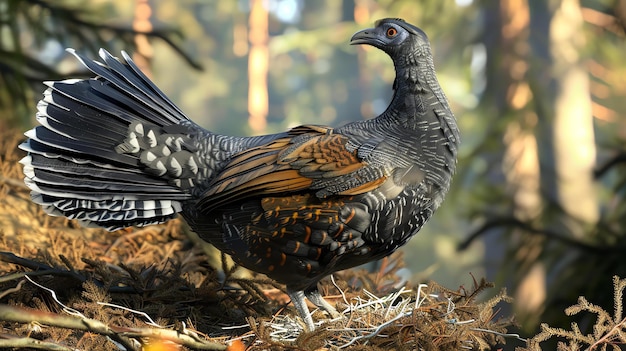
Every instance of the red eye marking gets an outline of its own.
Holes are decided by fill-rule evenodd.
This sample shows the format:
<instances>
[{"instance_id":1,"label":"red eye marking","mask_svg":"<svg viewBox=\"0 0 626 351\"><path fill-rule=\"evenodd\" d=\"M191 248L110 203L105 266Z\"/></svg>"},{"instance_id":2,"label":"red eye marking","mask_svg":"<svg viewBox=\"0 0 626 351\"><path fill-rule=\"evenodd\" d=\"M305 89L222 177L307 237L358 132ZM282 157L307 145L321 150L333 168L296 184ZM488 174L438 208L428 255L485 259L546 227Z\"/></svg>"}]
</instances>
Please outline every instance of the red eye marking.
<instances>
[{"instance_id":1,"label":"red eye marking","mask_svg":"<svg viewBox=\"0 0 626 351\"><path fill-rule=\"evenodd\" d=\"M398 32L395 28L391 27L387 29L386 34L389 37L394 37Z\"/></svg>"}]
</instances>

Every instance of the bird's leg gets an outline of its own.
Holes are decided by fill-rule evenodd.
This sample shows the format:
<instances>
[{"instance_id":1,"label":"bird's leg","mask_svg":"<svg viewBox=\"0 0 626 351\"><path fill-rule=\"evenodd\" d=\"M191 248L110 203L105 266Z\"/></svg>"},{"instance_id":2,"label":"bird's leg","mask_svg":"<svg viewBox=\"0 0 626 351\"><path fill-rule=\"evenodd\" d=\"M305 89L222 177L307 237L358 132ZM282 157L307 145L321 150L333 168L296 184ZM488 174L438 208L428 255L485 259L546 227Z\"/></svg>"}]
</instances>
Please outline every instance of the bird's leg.
<instances>
[{"instance_id":1,"label":"bird's leg","mask_svg":"<svg viewBox=\"0 0 626 351\"><path fill-rule=\"evenodd\" d=\"M334 307L324 299L316 286L312 288L307 289L304 293L308 299L310 301L316 306L330 314L331 318L335 319L336 318L340 317L340 315Z\"/></svg>"},{"instance_id":2,"label":"bird's leg","mask_svg":"<svg viewBox=\"0 0 626 351\"><path fill-rule=\"evenodd\" d=\"M293 290L287 287L287 293L295 307L298 313L303 320L305 324L305 330L309 332L315 330L315 326L311 315L306 303L305 298L305 294L303 290Z\"/></svg>"}]
</instances>

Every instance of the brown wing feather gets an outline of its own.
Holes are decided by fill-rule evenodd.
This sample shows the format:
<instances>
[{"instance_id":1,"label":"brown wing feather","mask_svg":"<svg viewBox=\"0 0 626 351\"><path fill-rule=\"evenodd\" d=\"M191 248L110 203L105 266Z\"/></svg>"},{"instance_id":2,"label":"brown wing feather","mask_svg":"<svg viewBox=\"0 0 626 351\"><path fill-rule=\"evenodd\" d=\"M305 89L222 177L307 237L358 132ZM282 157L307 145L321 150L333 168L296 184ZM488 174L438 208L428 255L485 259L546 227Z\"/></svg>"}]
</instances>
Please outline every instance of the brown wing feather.
<instances>
[{"instance_id":1,"label":"brown wing feather","mask_svg":"<svg viewBox=\"0 0 626 351\"><path fill-rule=\"evenodd\" d=\"M339 134L333 134L331 128L318 126L301 126L291 130L289 135L266 144L246 150L233 157L218 176L213 180L199 204L204 213L223 204L257 195L299 192L310 188L315 180L346 176L368 164L358 158L355 151L349 151L345 148L349 138ZM340 192L341 195L355 195L375 189L385 181L386 177L363 183Z\"/></svg>"},{"instance_id":2,"label":"brown wing feather","mask_svg":"<svg viewBox=\"0 0 626 351\"><path fill-rule=\"evenodd\" d=\"M366 163L358 159L356 152L347 150L345 146L349 140L345 135L324 133L324 134L315 136L296 147L290 147L279 153L278 164L288 164L295 163L303 176L313 178L330 178L348 174L362 167L366 166Z\"/></svg>"}]
</instances>

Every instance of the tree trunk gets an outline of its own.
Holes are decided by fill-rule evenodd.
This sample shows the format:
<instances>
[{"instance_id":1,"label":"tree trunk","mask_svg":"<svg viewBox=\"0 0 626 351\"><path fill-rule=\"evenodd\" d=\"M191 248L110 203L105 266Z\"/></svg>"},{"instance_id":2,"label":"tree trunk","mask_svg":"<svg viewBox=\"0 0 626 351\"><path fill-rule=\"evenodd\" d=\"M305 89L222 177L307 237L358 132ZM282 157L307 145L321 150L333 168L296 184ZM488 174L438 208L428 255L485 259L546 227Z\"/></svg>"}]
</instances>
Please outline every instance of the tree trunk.
<instances>
[{"instance_id":1,"label":"tree trunk","mask_svg":"<svg viewBox=\"0 0 626 351\"><path fill-rule=\"evenodd\" d=\"M251 44L249 53L248 70L249 85L248 96L249 125L252 131L257 134L261 133L266 129L269 104L267 78L269 66L269 50L268 46L269 34L268 14L263 0L251 0L251 8L249 18L249 39Z\"/></svg>"},{"instance_id":2,"label":"tree trunk","mask_svg":"<svg viewBox=\"0 0 626 351\"><path fill-rule=\"evenodd\" d=\"M542 189L552 203L560 207L569 216L559 216L550 224L556 229L580 237L584 232L584 224L593 224L598 221L599 213L593 177L596 153L593 124L592 105L589 87L589 78L579 54L584 43L583 24L579 0L561 0L553 2L555 6L551 8L543 2L531 2L531 44L534 52L533 73L531 88L535 97L539 119L538 138L540 163L542 178ZM548 41L545 33L549 33Z\"/></svg>"},{"instance_id":3,"label":"tree trunk","mask_svg":"<svg viewBox=\"0 0 626 351\"><path fill-rule=\"evenodd\" d=\"M136 51L133 55L133 60L146 75L151 78L152 74L151 60L153 56L153 48L146 35L142 34L137 34L134 39L136 46ZM153 26L151 20L153 11L149 0L135 0L135 8L134 19L132 25L134 30L147 33L153 31Z\"/></svg>"}]
</instances>

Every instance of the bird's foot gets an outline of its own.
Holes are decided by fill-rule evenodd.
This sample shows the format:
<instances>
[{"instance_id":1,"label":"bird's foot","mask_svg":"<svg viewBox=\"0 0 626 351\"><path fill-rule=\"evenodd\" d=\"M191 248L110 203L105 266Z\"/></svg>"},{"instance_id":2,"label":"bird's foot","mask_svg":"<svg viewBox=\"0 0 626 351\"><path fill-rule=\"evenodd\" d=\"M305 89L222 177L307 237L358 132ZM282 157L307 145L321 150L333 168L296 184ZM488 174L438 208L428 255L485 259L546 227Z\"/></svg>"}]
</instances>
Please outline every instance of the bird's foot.
<instances>
[{"instance_id":1,"label":"bird's foot","mask_svg":"<svg viewBox=\"0 0 626 351\"><path fill-rule=\"evenodd\" d=\"M341 314L329 303L324 299L316 287L305 291L299 290L292 290L287 287L287 293L291 299L298 313L303 320L305 325L305 331L310 332L316 329L310 312L305 301L305 297L316 306L329 314L332 319L340 318Z\"/></svg>"},{"instance_id":2,"label":"bird's foot","mask_svg":"<svg viewBox=\"0 0 626 351\"><path fill-rule=\"evenodd\" d=\"M327 312L331 317L333 319L339 318L341 315L336 309L321 296L321 294L317 288L313 290L305 291L306 296L314 305L323 310Z\"/></svg>"},{"instance_id":3,"label":"bird's foot","mask_svg":"<svg viewBox=\"0 0 626 351\"><path fill-rule=\"evenodd\" d=\"M287 287L287 292L298 313L303 320L305 325L305 331L310 332L315 330L315 326L311 315L305 301L305 296L304 291L300 290L292 290Z\"/></svg>"}]
</instances>

